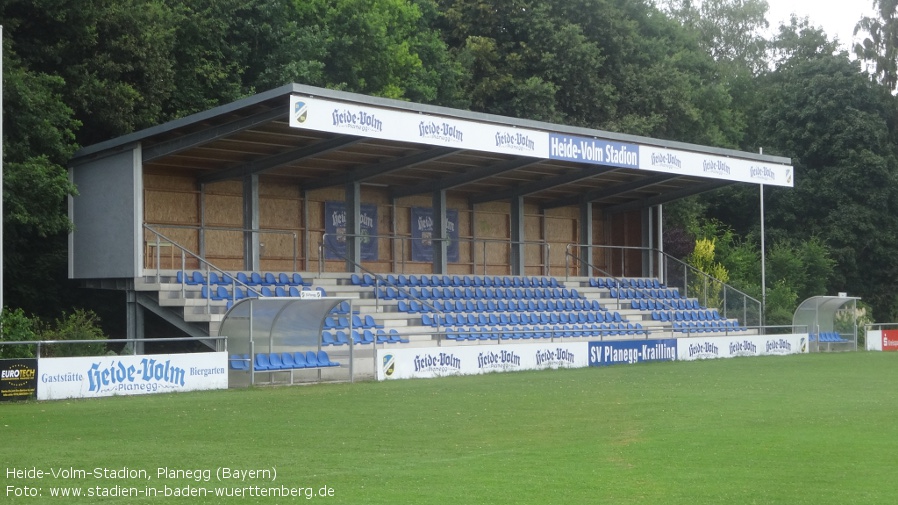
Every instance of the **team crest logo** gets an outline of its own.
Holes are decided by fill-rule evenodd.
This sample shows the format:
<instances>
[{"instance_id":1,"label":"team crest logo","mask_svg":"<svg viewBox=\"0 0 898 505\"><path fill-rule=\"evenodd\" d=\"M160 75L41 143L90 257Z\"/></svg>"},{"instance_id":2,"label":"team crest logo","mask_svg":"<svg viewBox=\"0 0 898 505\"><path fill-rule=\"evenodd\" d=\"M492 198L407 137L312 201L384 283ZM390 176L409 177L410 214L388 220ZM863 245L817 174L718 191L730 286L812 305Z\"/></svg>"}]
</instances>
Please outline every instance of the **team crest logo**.
<instances>
[{"instance_id":1,"label":"team crest logo","mask_svg":"<svg viewBox=\"0 0 898 505\"><path fill-rule=\"evenodd\" d=\"M386 377L391 377L395 370L395 362L394 358L392 354L388 354L383 357L383 369Z\"/></svg>"},{"instance_id":2,"label":"team crest logo","mask_svg":"<svg viewBox=\"0 0 898 505\"><path fill-rule=\"evenodd\" d=\"M807 346L806 344L806 340L803 336L800 340L800 352L805 354Z\"/></svg>"},{"instance_id":3,"label":"team crest logo","mask_svg":"<svg viewBox=\"0 0 898 505\"><path fill-rule=\"evenodd\" d=\"M790 169L788 170L787 171L787 183L790 184L792 183L792 170Z\"/></svg>"},{"instance_id":4,"label":"team crest logo","mask_svg":"<svg viewBox=\"0 0 898 505\"><path fill-rule=\"evenodd\" d=\"M294 112L294 117L299 124L304 123L307 118L308 110L308 104L301 101L297 101L295 105Z\"/></svg>"}]
</instances>

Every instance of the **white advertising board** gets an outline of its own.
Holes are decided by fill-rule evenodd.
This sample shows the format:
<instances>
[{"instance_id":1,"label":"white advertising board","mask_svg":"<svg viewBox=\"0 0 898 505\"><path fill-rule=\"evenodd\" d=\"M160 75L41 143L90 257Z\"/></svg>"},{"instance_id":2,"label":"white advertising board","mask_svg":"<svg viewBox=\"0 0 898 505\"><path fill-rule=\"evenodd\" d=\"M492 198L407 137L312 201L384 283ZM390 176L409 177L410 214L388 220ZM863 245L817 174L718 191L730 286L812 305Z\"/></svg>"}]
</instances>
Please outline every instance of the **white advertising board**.
<instances>
[{"instance_id":1,"label":"white advertising board","mask_svg":"<svg viewBox=\"0 0 898 505\"><path fill-rule=\"evenodd\" d=\"M495 124L477 122L350 103L292 95L290 99L289 123L292 127L382 139L501 153L547 158L549 151L549 136L547 132Z\"/></svg>"},{"instance_id":2,"label":"white advertising board","mask_svg":"<svg viewBox=\"0 0 898 505\"><path fill-rule=\"evenodd\" d=\"M759 335L699 337L682 338L678 340L677 351L677 360L688 360L724 358L747 356L782 355L808 353L808 334L787 334L785 335Z\"/></svg>"},{"instance_id":3,"label":"white advertising board","mask_svg":"<svg viewBox=\"0 0 898 505\"><path fill-rule=\"evenodd\" d=\"M777 186L793 187L793 166L766 163L758 161L740 159L648 146L639 146L639 169L675 174Z\"/></svg>"},{"instance_id":4,"label":"white advertising board","mask_svg":"<svg viewBox=\"0 0 898 505\"><path fill-rule=\"evenodd\" d=\"M883 331L881 330L869 330L866 335L866 350L871 351L882 351L883 349L882 341Z\"/></svg>"},{"instance_id":5,"label":"white advertising board","mask_svg":"<svg viewBox=\"0 0 898 505\"><path fill-rule=\"evenodd\" d=\"M567 160L583 163L662 172L682 175L769 185L793 187L793 166L643 145L517 127L495 123L480 122L312 97L291 95L289 106L289 123L291 127L390 140L539 158Z\"/></svg>"},{"instance_id":6,"label":"white advertising board","mask_svg":"<svg viewBox=\"0 0 898 505\"><path fill-rule=\"evenodd\" d=\"M37 395L38 400L128 395L219 389L228 388L227 353L223 352L160 355L102 356L40 359Z\"/></svg>"},{"instance_id":7,"label":"white advertising board","mask_svg":"<svg viewBox=\"0 0 898 505\"><path fill-rule=\"evenodd\" d=\"M578 368L588 366L588 342L568 343L549 343L456 346L452 347L433 347L389 350L381 349L377 350L378 380L417 378L428 378L455 375L472 375L484 373L555 368Z\"/></svg>"}]
</instances>

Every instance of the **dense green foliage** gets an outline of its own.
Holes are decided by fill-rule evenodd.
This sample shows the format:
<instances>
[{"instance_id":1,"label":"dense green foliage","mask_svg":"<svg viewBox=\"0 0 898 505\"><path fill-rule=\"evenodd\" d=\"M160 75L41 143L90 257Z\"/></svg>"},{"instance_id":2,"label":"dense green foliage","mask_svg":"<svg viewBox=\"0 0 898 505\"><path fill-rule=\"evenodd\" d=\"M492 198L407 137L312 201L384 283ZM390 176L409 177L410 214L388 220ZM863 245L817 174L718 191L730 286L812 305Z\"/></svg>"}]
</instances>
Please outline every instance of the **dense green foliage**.
<instances>
[{"instance_id":1,"label":"dense green foliage","mask_svg":"<svg viewBox=\"0 0 898 505\"><path fill-rule=\"evenodd\" d=\"M898 435L894 414L898 399L898 354L857 352L729 359L566 370L491 374L482 376L149 395L0 405L0 428L10 442L3 455L18 468L96 468L146 470L150 479L45 478L5 480L8 485L40 486L47 497L51 487L195 488L210 490L210 495L189 497L71 498L59 501L68 505L104 503L255 504L291 503L441 505L449 503L539 505L550 504L714 504L877 505L897 502L898 491L892 479ZM332 487L333 497L322 499L264 497L214 498L213 487L277 486ZM215 480L216 468L277 469L277 480ZM158 478L157 467L211 471L210 482L184 477ZM10 497L7 504L33 504L42 500Z\"/></svg>"},{"instance_id":2,"label":"dense green foliage","mask_svg":"<svg viewBox=\"0 0 898 505\"><path fill-rule=\"evenodd\" d=\"M291 82L519 117L745 150L792 157L796 168L795 189L770 189L766 198L770 299L778 300L770 313L787 314L805 296L846 291L869 300L880 321L898 319L898 300L892 287L898 284L898 214L896 206L896 99L889 92L895 85L896 17L894 0L877 0L878 17L862 21L857 29L869 37L854 50L873 71L868 74L820 30L796 19L768 39L759 34L767 25L765 0L495 0L259 0L99 0L73 3L54 0L7 0L0 3L4 57L5 263L7 304L45 318L84 304L65 280L66 197L78 191L68 181L65 164L76 149ZM760 295L759 243L757 188L726 189L671 206L667 228L694 242L702 224L716 218L730 235L716 240L715 261L727 268L731 282L752 295ZM777 265L784 250L791 253L786 272ZM683 258L695 245L679 247Z\"/></svg>"},{"instance_id":3,"label":"dense green foliage","mask_svg":"<svg viewBox=\"0 0 898 505\"><path fill-rule=\"evenodd\" d=\"M29 317L21 308L4 310L0 316L0 326L3 330L2 340L13 342L44 341L68 341L103 340L108 338L101 329L98 316L94 312L77 309L72 313L56 319L50 324L38 318ZM106 343L59 343L44 345L39 349L42 357L63 357L100 355L106 353ZM20 358L35 357L38 345L26 344L16 344L14 345L0 345L0 358Z\"/></svg>"}]
</instances>

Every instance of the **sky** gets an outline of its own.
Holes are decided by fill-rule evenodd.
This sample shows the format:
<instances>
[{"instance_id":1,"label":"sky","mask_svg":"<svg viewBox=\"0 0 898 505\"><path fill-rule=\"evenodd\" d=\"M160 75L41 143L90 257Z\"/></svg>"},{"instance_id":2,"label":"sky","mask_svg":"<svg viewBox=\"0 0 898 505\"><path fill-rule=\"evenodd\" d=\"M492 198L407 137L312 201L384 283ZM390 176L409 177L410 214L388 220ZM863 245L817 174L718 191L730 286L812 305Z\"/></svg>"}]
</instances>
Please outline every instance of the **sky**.
<instances>
[{"instance_id":1,"label":"sky","mask_svg":"<svg viewBox=\"0 0 898 505\"><path fill-rule=\"evenodd\" d=\"M774 34L778 26L788 20L791 12L797 14L799 18L808 17L812 25L821 27L831 39L837 36L841 44L851 47L853 39L853 30L858 21L865 16L874 17L873 0L768 0L769 9L767 18L771 26L771 30Z\"/></svg>"}]
</instances>

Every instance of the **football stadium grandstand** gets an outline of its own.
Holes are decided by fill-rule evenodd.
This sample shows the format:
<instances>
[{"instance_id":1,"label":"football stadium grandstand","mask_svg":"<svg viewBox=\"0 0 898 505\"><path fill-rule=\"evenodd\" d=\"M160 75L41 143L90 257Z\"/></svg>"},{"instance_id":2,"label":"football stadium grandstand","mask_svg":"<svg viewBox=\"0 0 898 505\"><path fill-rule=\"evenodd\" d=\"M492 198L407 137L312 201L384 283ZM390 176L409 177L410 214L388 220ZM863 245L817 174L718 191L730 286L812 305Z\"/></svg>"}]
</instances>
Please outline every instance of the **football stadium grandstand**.
<instances>
[{"instance_id":1,"label":"football stadium grandstand","mask_svg":"<svg viewBox=\"0 0 898 505\"><path fill-rule=\"evenodd\" d=\"M228 321L254 317L236 308L267 300L322 301L314 316L291 320L305 332L300 349L265 352L228 345L234 372L286 370L314 369L320 374L361 359L374 359L376 348L489 345L505 341L623 340L755 333L760 322L760 302L687 266L663 251L663 204L733 184L793 185L790 159L417 104L292 84L229 104L79 150L70 163L70 176L80 193L70 199L69 276L88 288L122 290L130 338L143 338L146 310L170 324L172 332L194 337L224 336ZM292 303L277 310L302 311L306 304ZM363 366L348 374L370 375L370 368Z\"/></svg>"}]
</instances>

